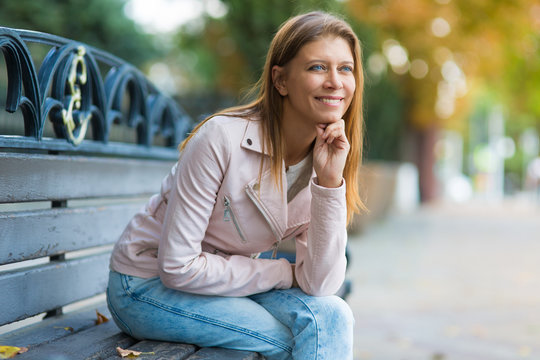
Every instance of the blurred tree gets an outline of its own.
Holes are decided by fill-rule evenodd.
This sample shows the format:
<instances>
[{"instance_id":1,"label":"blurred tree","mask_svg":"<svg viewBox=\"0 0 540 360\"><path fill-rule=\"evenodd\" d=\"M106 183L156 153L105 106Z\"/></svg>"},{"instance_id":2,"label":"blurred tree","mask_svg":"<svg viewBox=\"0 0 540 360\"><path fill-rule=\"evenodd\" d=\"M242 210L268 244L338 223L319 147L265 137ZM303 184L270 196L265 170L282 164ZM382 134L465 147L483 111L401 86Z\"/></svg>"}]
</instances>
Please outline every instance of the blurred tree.
<instances>
[{"instance_id":1,"label":"blurred tree","mask_svg":"<svg viewBox=\"0 0 540 360\"><path fill-rule=\"evenodd\" d=\"M251 76L253 81L257 79L263 66L267 49L273 36L281 24L290 17L299 13L315 10L320 10L339 13L342 12L342 5L336 1L320 0L309 0L297 1L283 0L261 1L237 0L221 0L229 8L225 20L228 25L232 37L235 41L241 53L245 54Z\"/></svg>"},{"instance_id":2,"label":"blurred tree","mask_svg":"<svg viewBox=\"0 0 540 360\"><path fill-rule=\"evenodd\" d=\"M153 43L151 35L145 34L137 28L136 24L125 16L123 10L126 0L70 0L66 1L48 0L2 0L0 4L0 22L2 26L39 31L61 36L80 41L109 52L139 67L150 59L154 59L161 55L157 51Z\"/></svg>"},{"instance_id":3,"label":"blurred tree","mask_svg":"<svg viewBox=\"0 0 540 360\"><path fill-rule=\"evenodd\" d=\"M219 89L226 92L235 93L256 81L260 74L269 44L274 34L280 25L292 15L309 10L324 10L337 13L343 7L336 1L314 0L293 1L289 0L264 0L260 1L240 0L221 0L228 8L227 14L222 18L216 19L206 16L202 27L192 23L186 24L177 34L176 41L179 46L181 58L194 58L196 63L193 68L198 70L185 75L190 76L190 82L203 88Z\"/></svg>"},{"instance_id":4,"label":"blurred tree","mask_svg":"<svg viewBox=\"0 0 540 360\"><path fill-rule=\"evenodd\" d=\"M486 89L495 95L494 103L503 104L507 119L511 119L513 131L517 133L529 124L532 116L538 128L540 121L540 65L538 58L540 34L540 5L530 0L471 1L465 0L387 0L382 2L377 0L348 0L347 7L351 16L377 29L380 41L378 51L386 69L391 69L391 76L406 95L406 110L404 114L410 136L418 145L408 156L415 160L427 172L421 173L422 195L426 198L434 197L432 166L424 166L432 160L432 147L434 135L439 127L452 128L466 133L467 121L476 101Z\"/></svg>"}]
</instances>

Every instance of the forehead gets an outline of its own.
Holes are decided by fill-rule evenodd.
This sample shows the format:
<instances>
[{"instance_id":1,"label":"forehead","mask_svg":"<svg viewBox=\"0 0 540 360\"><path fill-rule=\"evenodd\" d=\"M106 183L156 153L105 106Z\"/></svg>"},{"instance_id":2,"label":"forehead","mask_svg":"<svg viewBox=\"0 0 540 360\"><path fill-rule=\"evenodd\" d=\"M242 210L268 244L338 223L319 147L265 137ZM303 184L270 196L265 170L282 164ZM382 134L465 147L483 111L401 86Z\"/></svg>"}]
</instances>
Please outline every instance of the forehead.
<instances>
[{"instance_id":1,"label":"forehead","mask_svg":"<svg viewBox=\"0 0 540 360\"><path fill-rule=\"evenodd\" d=\"M325 37L309 42L302 46L295 57L301 60L309 61L313 59L326 60L334 60L340 62L345 61L354 62L354 58L349 43L341 37L335 36L323 36Z\"/></svg>"}]
</instances>

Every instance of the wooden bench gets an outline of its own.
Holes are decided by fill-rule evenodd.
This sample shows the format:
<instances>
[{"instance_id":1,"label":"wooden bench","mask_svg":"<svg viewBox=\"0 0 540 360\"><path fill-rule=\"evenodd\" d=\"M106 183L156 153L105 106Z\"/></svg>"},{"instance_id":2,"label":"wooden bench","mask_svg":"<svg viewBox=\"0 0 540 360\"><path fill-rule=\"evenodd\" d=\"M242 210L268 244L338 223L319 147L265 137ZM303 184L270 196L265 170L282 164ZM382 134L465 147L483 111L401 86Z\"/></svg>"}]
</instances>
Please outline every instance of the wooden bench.
<instances>
[{"instance_id":1,"label":"wooden bench","mask_svg":"<svg viewBox=\"0 0 540 360\"><path fill-rule=\"evenodd\" d=\"M3 51L7 73L7 111L16 114L0 117L0 324L0 345L29 348L27 352L17 355L15 359L108 359L119 358L116 347L142 351L138 359L263 359L255 353L212 348L199 348L193 345L136 340L121 332L113 322L105 304L104 292L107 286L109 257L112 246L133 214L158 190L162 179L177 158L176 146L193 124L189 118L175 102L163 95L132 66L113 56L86 45L51 35L0 27L0 47ZM37 72L29 48L28 43L49 48ZM98 322L98 314L103 315L111 321ZM117 139L130 138L131 144ZM15 124L12 132L6 124Z\"/></svg>"}]
</instances>

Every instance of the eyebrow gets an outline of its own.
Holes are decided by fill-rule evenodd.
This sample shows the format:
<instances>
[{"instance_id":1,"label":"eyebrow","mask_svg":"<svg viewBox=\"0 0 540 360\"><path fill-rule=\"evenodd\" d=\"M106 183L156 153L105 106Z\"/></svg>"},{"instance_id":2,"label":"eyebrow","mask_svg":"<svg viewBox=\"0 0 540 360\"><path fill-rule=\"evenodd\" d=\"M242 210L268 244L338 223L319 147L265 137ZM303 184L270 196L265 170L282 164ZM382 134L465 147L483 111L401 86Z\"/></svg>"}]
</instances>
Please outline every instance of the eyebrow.
<instances>
[{"instance_id":1,"label":"eyebrow","mask_svg":"<svg viewBox=\"0 0 540 360\"><path fill-rule=\"evenodd\" d=\"M327 63L328 61L320 59L315 59L307 62L306 64L317 63ZM354 61L353 61L346 60L338 63L341 65L349 65L353 66L355 65Z\"/></svg>"}]
</instances>

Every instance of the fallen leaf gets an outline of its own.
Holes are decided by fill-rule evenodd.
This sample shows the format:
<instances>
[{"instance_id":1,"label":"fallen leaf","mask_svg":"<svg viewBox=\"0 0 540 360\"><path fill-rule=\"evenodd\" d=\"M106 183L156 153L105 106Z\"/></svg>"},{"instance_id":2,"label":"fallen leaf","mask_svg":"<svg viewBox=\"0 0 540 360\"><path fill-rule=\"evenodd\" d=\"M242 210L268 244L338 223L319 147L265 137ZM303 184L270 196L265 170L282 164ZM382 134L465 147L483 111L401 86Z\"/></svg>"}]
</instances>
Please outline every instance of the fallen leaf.
<instances>
[{"instance_id":1,"label":"fallen leaf","mask_svg":"<svg viewBox=\"0 0 540 360\"><path fill-rule=\"evenodd\" d=\"M119 347L117 347L116 350L119 355L123 358L136 358L141 355L155 355L155 352L143 352L132 350L127 349L123 349Z\"/></svg>"},{"instance_id":2,"label":"fallen leaf","mask_svg":"<svg viewBox=\"0 0 540 360\"><path fill-rule=\"evenodd\" d=\"M74 332L74 331L73 327L66 327L56 326L53 328L61 328L67 331Z\"/></svg>"},{"instance_id":3,"label":"fallen leaf","mask_svg":"<svg viewBox=\"0 0 540 360\"><path fill-rule=\"evenodd\" d=\"M0 359L7 359L15 357L17 355L25 352L29 349L24 347L4 346L0 346Z\"/></svg>"},{"instance_id":4,"label":"fallen leaf","mask_svg":"<svg viewBox=\"0 0 540 360\"><path fill-rule=\"evenodd\" d=\"M139 356L142 352L132 350L124 349L117 347L116 350L119 355L123 358L135 358Z\"/></svg>"},{"instance_id":5,"label":"fallen leaf","mask_svg":"<svg viewBox=\"0 0 540 360\"><path fill-rule=\"evenodd\" d=\"M110 321L109 320L107 317L100 313L96 310L97 317L97 321L96 319L95 323L97 325Z\"/></svg>"}]
</instances>

